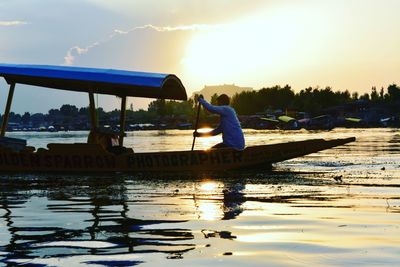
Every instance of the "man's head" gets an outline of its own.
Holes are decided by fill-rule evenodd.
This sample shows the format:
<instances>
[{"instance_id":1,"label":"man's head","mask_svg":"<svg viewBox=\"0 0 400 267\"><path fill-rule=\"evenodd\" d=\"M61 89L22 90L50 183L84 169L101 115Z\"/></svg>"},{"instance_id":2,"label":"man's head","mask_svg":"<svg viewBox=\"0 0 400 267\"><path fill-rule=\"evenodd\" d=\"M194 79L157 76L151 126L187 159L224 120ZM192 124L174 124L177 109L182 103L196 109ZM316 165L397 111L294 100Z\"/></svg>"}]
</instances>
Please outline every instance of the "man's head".
<instances>
[{"instance_id":1,"label":"man's head","mask_svg":"<svg viewBox=\"0 0 400 267\"><path fill-rule=\"evenodd\" d=\"M224 105L229 105L230 101L230 98L225 94L220 94L222 95L218 96L217 101L217 105L221 106Z\"/></svg>"}]
</instances>

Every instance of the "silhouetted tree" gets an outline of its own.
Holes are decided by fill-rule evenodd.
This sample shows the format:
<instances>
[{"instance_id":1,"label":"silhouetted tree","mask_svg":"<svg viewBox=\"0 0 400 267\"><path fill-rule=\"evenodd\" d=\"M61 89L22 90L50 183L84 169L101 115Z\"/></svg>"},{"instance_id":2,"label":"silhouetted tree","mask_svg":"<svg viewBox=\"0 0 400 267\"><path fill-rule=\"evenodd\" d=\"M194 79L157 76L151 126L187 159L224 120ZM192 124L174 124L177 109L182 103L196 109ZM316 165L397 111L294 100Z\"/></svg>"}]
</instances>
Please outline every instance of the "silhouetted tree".
<instances>
[{"instance_id":1,"label":"silhouetted tree","mask_svg":"<svg viewBox=\"0 0 400 267\"><path fill-rule=\"evenodd\" d=\"M30 114L29 112L25 112L22 116L21 119L22 123L27 124L30 122Z\"/></svg>"},{"instance_id":2,"label":"silhouetted tree","mask_svg":"<svg viewBox=\"0 0 400 267\"><path fill-rule=\"evenodd\" d=\"M384 98L384 89L382 86L379 94L381 100L385 99Z\"/></svg>"},{"instance_id":3,"label":"silhouetted tree","mask_svg":"<svg viewBox=\"0 0 400 267\"><path fill-rule=\"evenodd\" d=\"M78 113L78 108L76 106L67 104L65 104L61 106L60 110L61 114L63 114L65 116L76 116Z\"/></svg>"},{"instance_id":4,"label":"silhouetted tree","mask_svg":"<svg viewBox=\"0 0 400 267\"><path fill-rule=\"evenodd\" d=\"M400 88L395 84L390 84L387 89L388 93L388 100L394 102L395 102L400 100Z\"/></svg>"},{"instance_id":5,"label":"silhouetted tree","mask_svg":"<svg viewBox=\"0 0 400 267\"><path fill-rule=\"evenodd\" d=\"M211 97L210 103L213 105L216 105L217 103L218 94L216 93L214 93Z\"/></svg>"},{"instance_id":6,"label":"silhouetted tree","mask_svg":"<svg viewBox=\"0 0 400 267\"><path fill-rule=\"evenodd\" d=\"M370 99L370 97L368 93L366 93L362 95L358 98L360 99L369 101Z\"/></svg>"},{"instance_id":7,"label":"silhouetted tree","mask_svg":"<svg viewBox=\"0 0 400 267\"><path fill-rule=\"evenodd\" d=\"M374 85L371 89L371 96L370 94L371 98L370 96L371 101L376 102L379 100L379 93L378 95L377 90L375 86Z\"/></svg>"},{"instance_id":8,"label":"silhouetted tree","mask_svg":"<svg viewBox=\"0 0 400 267\"><path fill-rule=\"evenodd\" d=\"M79 109L78 114L82 116L89 116L90 112L89 111L89 107L83 107Z\"/></svg>"},{"instance_id":9,"label":"silhouetted tree","mask_svg":"<svg viewBox=\"0 0 400 267\"><path fill-rule=\"evenodd\" d=\"M165 116L166 114L166 101L163 99L158 99L156 100L151 102L148 106L148 111L151 112L152 112L160 116Z\"/></svg>"}]
</instances>

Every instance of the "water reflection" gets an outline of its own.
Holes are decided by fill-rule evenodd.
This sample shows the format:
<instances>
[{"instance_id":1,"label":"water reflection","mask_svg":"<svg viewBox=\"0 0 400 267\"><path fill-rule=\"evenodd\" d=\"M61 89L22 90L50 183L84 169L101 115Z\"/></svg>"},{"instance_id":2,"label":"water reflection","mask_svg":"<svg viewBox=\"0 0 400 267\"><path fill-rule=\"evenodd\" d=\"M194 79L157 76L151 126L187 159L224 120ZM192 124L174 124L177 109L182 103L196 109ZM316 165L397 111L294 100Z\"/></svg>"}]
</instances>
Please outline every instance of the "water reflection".
<instances>
[{"instance_id":1,"label":"water reflection","mask_svg":"<svg viewBox=\"0 0 400 267\"><path fill-rule=\"evenodd\" d=\"M398 145L400 137L395 131L371 130L357 132L358 142L278 164L272 172L259 171L195 174L174 174L158 176L151 174L89 176L67 175L0 175L0 264L11 266L19 264L26 266L118 266L178 264L189 266L225 265L236 266L254 265L259 266L383 265L394 266L398 263L400 236L399 220L400 156ZM255 132L249 142L263 142L273 137L270 132ZM285 134L280 139L305 139L306 133ZM162 140L163 146L173 149L178 142L169 140L169 136ZM320 134L340 137L349 133L341 130ZM136 139L146 139L144 132L140 135Z\"/></svg>"},{"instance_id":2,"label":"water reflection","mask_svg":"<svg viewBox=\"0 0 400 267\"><path fill-rule=\"evenodd\" d=\"M204 248L211 245L200 240L214 238L229 240L237 240L237 235L231 231L205 224L197 229L191 222L194 220L216 222L236 219L243 213L246 202L271 202L272 197L266 200L264 192L262 197L251 191L252 184L247 191L247 179L242 174L225 176L186 177L186 179L169 177L157 178L118 175L108 176L55 176L38 175L1 177L0 197L5 227L1 232L2 240L0 250L4 263L11 265L15 263L51 265L54 261L67 259L77 264L108 264L130 265L145 262L148 254L164 254L167 259L183 258L191 250ZM279 180L275 173L274 178L262 177L264 186ZM133 256L137 256L133 259L129 257L121 262L114 255Z\"/></svg>"},{"instance_id":3,"label":"water reflection","mask_svg":"<svg viewBox=\"0 0 400 267\"><path fill-rule=\"evenodd\" d=\"M360 213L354 218L350 213L354 211L380 210L379 198L375 199L376 203L366 205L365 199L370 197L366 187L349 189L346 185L334 183L334 179L326 179L325 174L273 172L264 174L246 173L215 175L167 177L125 176L121 175L91 177L67 176L47 176L43 175L2 177L0 193L3 227L1 231L0 256L6 265L24 264L28 266L64 266L68 265L129 266L148 263L154 266L167 259L192 259L199 263L195 253L206 254L207 258L232 256L264 258L265 248L274 253L285 251L292 246L298 246L297 256L301 257L313 250L323 253L349 253L351 246L363 246L362 240L355 238L349 247L335 238L353 229L364 231L359 220L370 221L369 215ZM384 203L383 212L398 214L398 199L395 194L396 187L387 187L385 195L390 206ZM387 229L392 227L393 219L386 218ZM332 234L326 234L325 227L333 227ZM377 232L369 230L372 239Z\"/></svg>"},{"instance_id":4,"label":"water reflection","mask_svg":"<svg viewBox=\"0 0 400 267\"><path fill-rule=\"evenodd\" d=\"M200 191L194 196L195 206L199 213L199 219L208 220L218 220L216 219L226 220L235 219L242 211L242 205L245 201L244 191L245 189L245 183L240 179L235 180L229 179L223 183L222 181L216 182L217 181L211 182L209 177L208 179L200 184Z\"/></svg>"},{"instance_id":5,"label":"water reflection","mask_svg":"<svg viewBox=\"0 0 400 267\"><path fill-rule=\"evenodd\" d=\"M194 238L190 230L176 227L183 220L152 220L128 217L130 203L135 202L134 198L129 200L129 194L124 178L112 177L60 177L56 179L52 177L33 176L29 178L15 177L8 177L3 179L0 197L6 229L9 236L8 243L0 247L4 257L3 262L11 264L16 259L21 263L37 257L58 258L70 256L93 255L115 255L135 252L146 253L157 252L172 255L179 255L196 247L189 241ZM2 232L3 237L7 234Z\"/></svg>"}]
</instances>

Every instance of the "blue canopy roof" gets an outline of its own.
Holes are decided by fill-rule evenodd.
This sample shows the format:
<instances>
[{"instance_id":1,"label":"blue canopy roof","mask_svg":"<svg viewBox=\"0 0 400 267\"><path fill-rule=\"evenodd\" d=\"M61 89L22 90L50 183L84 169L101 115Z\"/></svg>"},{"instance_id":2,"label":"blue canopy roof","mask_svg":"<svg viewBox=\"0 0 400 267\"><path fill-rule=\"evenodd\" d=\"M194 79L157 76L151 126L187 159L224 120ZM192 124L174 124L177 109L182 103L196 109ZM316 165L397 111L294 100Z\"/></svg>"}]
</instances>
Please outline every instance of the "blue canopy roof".
<instances>
[{"instance_id":1,"label":"blue canopy roof","mask_svg":"<svg viewBox=\"0 0 400 267\"><path fill-rule=\"evenodd\" d=\"M0 76L5 78L8 84L17 83L57 89L75 91L114 95L123 97L126 96L166 99L185 100L187 99L185 88L177 76L170 74L149 73L110 69L88 68L65 66L33 65L7 64L0 64Z\"/></svg>"}]
</instances>

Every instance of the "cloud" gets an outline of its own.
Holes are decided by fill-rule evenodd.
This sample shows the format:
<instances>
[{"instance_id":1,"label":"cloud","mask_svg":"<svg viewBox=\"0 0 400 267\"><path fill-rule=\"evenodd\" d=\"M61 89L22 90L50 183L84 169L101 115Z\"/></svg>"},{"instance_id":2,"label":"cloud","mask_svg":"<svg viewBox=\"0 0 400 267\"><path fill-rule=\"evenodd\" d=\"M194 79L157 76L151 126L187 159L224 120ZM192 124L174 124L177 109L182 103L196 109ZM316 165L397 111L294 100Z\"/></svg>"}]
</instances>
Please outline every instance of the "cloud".
<instances>
[{"instance_id":1,"label":"cloud","mask_svg":"<svg viewBox=\"0 0 400 267\"><path fill-rule=\"evenodd\" d=\"M158 32L162 32L185 31L195 31L212 29L219 28L220 25L196 24L188 25L172 26L174 27L168 26L156 26L149 24L147 24L142 26L138 26L126 31L115 29L108 37L101 41L97 41L85 47L81 47L77 45L70 48L67 52L64 58L64 65L73 65L76 57L88 53L92 49L96 47L106 43L110 41L117 36L129 34L136 31L141 30L145 30L149 29Z\"/></svg>"},{"instance_id":2,"label":"cloud","mask_svg":"<svg viewBox=\"0 0 400 267\"><path fill-rule=\"evenodd\" d=\"M78 46L71 47L67 52L66 56L64 58L64 65L73 65L76 55L80 55L85 54L91 49L101 44L99 43L101 42L96 42L84 48L82 48Z\"/></svg>"},{"instance_id":3,"label":"cloud","mask_svg":"<svg viewBox=\"0 0 400 267\"><path fill-rule=\"evenodd\" d=\"M11 26L15 26L24 25L28 23L24 21L0 21L0 27Z\"/></svg>"}]
</instances>

